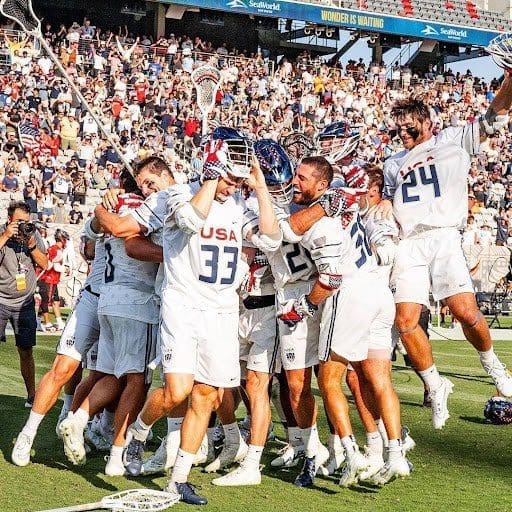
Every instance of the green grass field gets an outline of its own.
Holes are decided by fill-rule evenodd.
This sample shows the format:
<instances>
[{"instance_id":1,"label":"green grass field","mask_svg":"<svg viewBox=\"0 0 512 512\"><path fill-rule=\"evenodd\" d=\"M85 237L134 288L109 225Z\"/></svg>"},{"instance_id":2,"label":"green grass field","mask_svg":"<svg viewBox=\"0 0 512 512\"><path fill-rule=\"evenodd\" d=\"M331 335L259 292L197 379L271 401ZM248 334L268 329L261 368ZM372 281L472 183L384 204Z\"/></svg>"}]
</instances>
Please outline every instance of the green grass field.
<instances>
[{"instance_id":1,"label":"green grass field","mask_svg":"<svg viewBox=\"0 0 512 512\"><path fill-rule=\"evenodd\" d=\"M403 366L400 358L395 368L394 381L402 403L403 423L409 427L418 447L409 455L415 469L410 478L392 483L381 489L363 486L348 490L338 488L337 478L317 478L314 489L299 489L292 485L297 469L286 471L272 471L269 462L281 445L270 443L263 461L266 465L262 485L254 487L217 488L210 483L214 477L201 472L200 467L193 470L191 479L211 501L205 510L222 512L251 510L308 511L429 511L454 511L511 510L512 427L488 425L483 420L483 405L494 392L492 384L481 368L476 353L466 342L434 341L433 345L439 369L456 384L450 404L451 419L440 433L432 429L429 410L422 408L422 388L415 374ZM0 347L0 511L29 512L97 501L103 496L125 489L140 487L161 488L166 477L146 478L134 480L106 477L103 473L104 465L103 454L95 453L89 456L87 466L74 467L67 461L54 430L61 402L43 422L34 445L33 463L21 469L10 463L12 442L28 415L28 410L24 408L25 393L18 367L17 355L11 338ZM54 355L55 336L39 339L36 354L38 377L48 368ZM508 364L512 366L512 342L496 342L496 350ZM354 424L360 445L365 444L358 421L354 414ZM322 412L320 418L321 438L328 438ZM164 435L165 423L160 421L155 430L157 434ZM191 506L176 504L176 510L190 510ZM275 425L276 433L283 438L282 427ZM158 443L157 438L149 448L155 450Z\"/></svg>"}]
</instances>

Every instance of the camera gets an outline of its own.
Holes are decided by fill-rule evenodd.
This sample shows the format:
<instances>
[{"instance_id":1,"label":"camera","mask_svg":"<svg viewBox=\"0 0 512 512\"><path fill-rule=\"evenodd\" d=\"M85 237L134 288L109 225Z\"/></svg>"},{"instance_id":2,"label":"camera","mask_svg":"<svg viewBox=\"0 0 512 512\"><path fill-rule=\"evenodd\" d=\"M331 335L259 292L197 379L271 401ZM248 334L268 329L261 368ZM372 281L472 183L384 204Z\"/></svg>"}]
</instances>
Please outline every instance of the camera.
<instances>
[{"instance_id":1,"label":"camera","mask_svg":"<svg viewBox=\"0 0 512 512\"><path fill-rule=\"evenodd\" d=\"M33 236L36 230L36 225L30 222L21 221L18 225L18 233L19 237L23 238L28 239Z\"/></svg>"}]
</instances>

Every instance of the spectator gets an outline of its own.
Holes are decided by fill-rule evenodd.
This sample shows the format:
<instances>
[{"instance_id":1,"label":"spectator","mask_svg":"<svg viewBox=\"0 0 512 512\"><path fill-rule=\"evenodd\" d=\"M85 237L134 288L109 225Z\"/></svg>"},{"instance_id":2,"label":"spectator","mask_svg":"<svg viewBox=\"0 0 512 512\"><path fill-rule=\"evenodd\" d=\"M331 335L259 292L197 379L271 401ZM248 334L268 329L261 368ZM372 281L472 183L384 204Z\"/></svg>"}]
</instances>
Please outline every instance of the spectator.
<instances>
[{"instance_id":1,"label":"spectator","mask_svg":"<svg viewBox=\"0 0 512 512\"><path fill-rule=\"evenodd\" d=\"M29 210L30 216L30 220L34 221L38 220L38 208L37 193L36 189L34 185L30 180L25 185L23 191L23 195L24 201L27 206Z\"/></svg>"},{"instance_id":2,"label":"spectator","mask_svg":"<svg viewBox=\"0 0 512 512\"><path fill-rule=\"evenodd\" d=\"M73 173L71 177L72 181L72 190L73 202L78 201L81 205L85 205L86 201L87 189L87 181L85 177L85 173L84 169L79 169Z\"/></svg>"},{"instance_id":3,"label":"spectator","mask_svg":"<svg viewBox=\"0 0 512 512\"><path fill-rule=\"evenodd\" d=\"M53 193L50 186L45 186L43 190L42 196L40 200L41 204L41 210L42 214L41 216L42 222L53 222L55 211L55 207L57 203L58 199Z\"/></svg>"},{"instance_id":4,"label":"spectator","mask_svg":"<svg viewBox=\"0 0 512 512\"><path fill-rule=\"evenodd\" d=\"M16 176L14 169L8 169L7 175L3 179L1 184L2 188L2 191L11 193L18 192L20 187L18 178Z\"/></svg>"},{"instance_id":5,"label":"spectator","mask_svg":"<svg viewBox=\"0 0 512 512\"><path fill-rule=\"evenodd\" d=\"M68 215L70 225L71 224L81 224L83 220L83 216L82 211L81 211L79 202L75 201L74 201Z\"/></svg>"},{"instance_id":6,"label":"spectator","mask_svg":"<svg viewBox=\"0 0 512 512\"><path fill-rule=\"evenodd\" d=\"M36 343L36 323L34 295L37 283L35 271L36 266L46 270L48 262L44 245L36 230L31 235L26 229L24 233L19 230L21 222L30 222L30 209L22 202L14 202L9 205L7 213L7 223L0 237L0 340L5 341L5 329L9 321L14 331L15 340L19 356L21 373L25 384L27 395L26 407L31 407L35 393L35 367L33 355L33 348Z\"/></svg>"}]
</instances>

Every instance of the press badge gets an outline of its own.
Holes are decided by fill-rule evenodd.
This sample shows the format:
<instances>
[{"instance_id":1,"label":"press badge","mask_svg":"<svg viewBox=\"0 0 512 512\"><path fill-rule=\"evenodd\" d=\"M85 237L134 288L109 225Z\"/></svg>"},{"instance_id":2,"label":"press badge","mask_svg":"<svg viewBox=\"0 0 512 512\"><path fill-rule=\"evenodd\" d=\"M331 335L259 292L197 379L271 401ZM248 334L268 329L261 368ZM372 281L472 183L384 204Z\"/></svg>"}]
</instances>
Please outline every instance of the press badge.
<instances>
[{"instance_id":1,"label":"press badge","mask_svg":"<svg viewBox=\"0 0 512 512\"><path fill-rule=\"evenodd\" d=\"M16 290L18 291L22 291L26 290L26 276L25 272L19 272L15 275L16 285Z\"/></svg>"}]
</instances>

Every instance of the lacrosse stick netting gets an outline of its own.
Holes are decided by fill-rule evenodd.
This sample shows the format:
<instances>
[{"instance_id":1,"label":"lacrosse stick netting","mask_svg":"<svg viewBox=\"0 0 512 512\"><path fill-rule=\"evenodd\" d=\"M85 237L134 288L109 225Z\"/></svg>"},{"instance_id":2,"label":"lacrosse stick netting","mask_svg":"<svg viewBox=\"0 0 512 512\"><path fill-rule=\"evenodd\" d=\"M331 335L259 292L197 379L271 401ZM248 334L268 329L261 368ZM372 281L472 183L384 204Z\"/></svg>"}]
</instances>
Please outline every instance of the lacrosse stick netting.
<instances>
[{"instance_id":1,"label":"lacrosse stick netting","mask_svg":"<svg viewBox=\"0 0 512 512\"><path fill-rule=\"evenodd\" d=\"M497 65L502 68L509 70L512 70L512 33L503 33L491 40L485 49L491 56Z\"/></svg>"},{"instance_id":2,"label":"lacrosse stick netting","mask_svg":"<svg viewBox=\"0 0 512 512\"><path fill-rule=\"evenodd\" d=\"M179 499L179 495L150 489L131 489L104 497L100 502L98 502L47 510L40 512L79 512L100 509L109 509L121 512L153 512L165 510L175 504Z\"/></svg>"},{"instance_id":3,"label":"lacrosse stick netting","mask_svg":"<svg viewBox=\"0 0 512 512\"><path fill-rule=\"evenodd\" d=\"M16 22L22 29L27 34L37 39L42 48L46 51L51 60L55 64L63 78L65 79L76 95L83 106L90 114L109 143L118 154L125 167L133 174L133 170L120 147L113 139L110 133L105 129L104 124L89 105L78 88L67 73L47 42L44 38L41 31L41 23L33 11L31 0L0 0L0 13L6 17Z\"/></svg>"},{"instance_id":4,"label":"lacrosse stick netting","mask_svg":"<svg viewBox=\"0 0 512 512\"><path fill-rule=\"evenodd\" d=\"M197 99L197 104L203 116L202 123L202 135L206 135L208 128L208 115L213 109L215 104L216 94L220 85L221 79L220 71L215 67L208 65L204 65L193 70L191 77L193 83L196 89Z\"/></svg>"}]
</instances>

